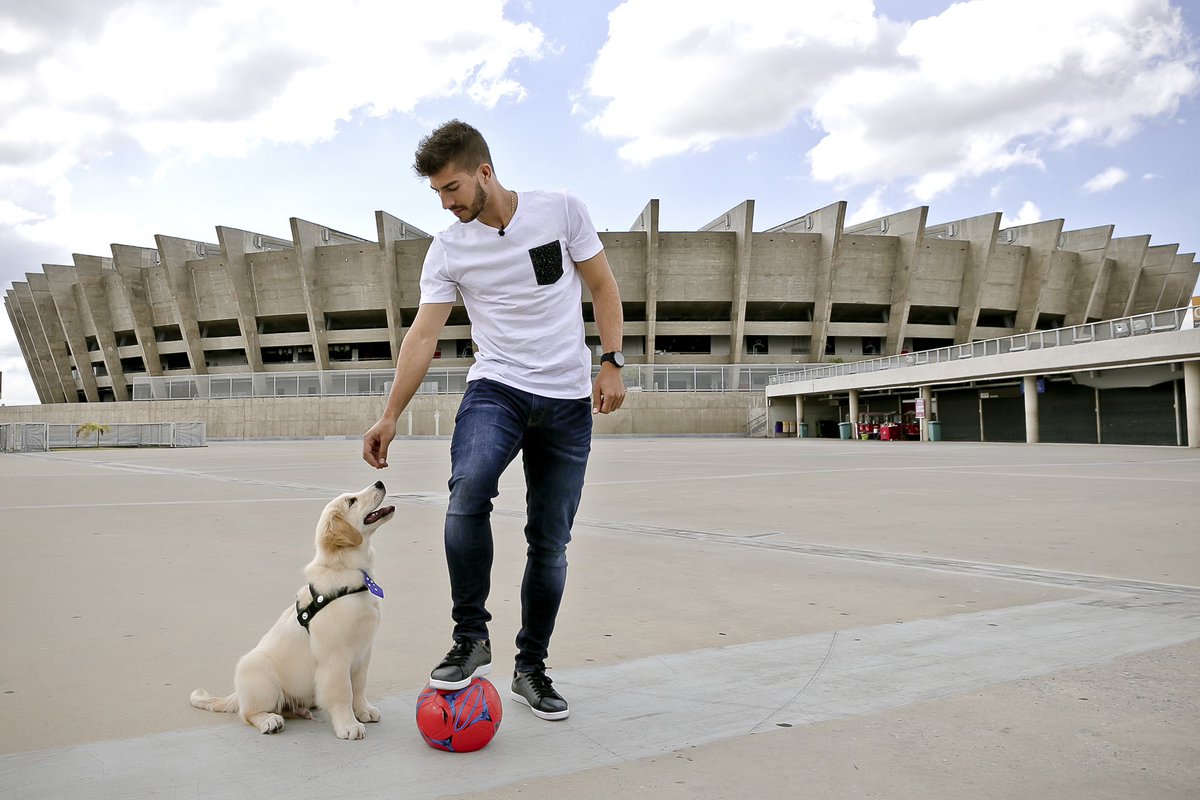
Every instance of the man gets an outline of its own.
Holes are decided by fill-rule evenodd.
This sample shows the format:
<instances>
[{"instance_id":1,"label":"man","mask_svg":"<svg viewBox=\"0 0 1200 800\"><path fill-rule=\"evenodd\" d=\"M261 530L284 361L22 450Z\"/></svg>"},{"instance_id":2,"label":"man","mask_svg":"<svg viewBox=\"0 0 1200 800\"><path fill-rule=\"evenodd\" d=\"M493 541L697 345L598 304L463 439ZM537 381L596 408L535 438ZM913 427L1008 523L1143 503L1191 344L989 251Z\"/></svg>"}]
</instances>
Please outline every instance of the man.
<instances>
[{"instance_id":1,"label":"man","mask_svg":"<svg viewBox=\"0 0 1200 800\"><path fill-rule=\"evenodd\" d=\"M582 489L591 440L592 414L616 412L624 401L621 304L618 289L598 236L582 203L563 192L510 192L497 179L486 142L477 129L453 119L420 141L414 167L459 221L433 238L422 269L420 308L401 345L394 382L382 417L364 436L363 457L372 466L383 469L399 418L425 375L458 292L470 316L476 351L452 435L450 493L444 535L453 606L454 645L429 676L432 687L453 691L490 672L491 656L487 609L493 553L490 513L501 473L521 451L527 488L527 561L521 588L522 614L511 694L541 719L566 719L570 708L546 674L545 661L563 593L567 565L565 553ZM582 316L582 283L589 287L603 351L599 374L593 385Z\"/></svg>"}]
</instances>

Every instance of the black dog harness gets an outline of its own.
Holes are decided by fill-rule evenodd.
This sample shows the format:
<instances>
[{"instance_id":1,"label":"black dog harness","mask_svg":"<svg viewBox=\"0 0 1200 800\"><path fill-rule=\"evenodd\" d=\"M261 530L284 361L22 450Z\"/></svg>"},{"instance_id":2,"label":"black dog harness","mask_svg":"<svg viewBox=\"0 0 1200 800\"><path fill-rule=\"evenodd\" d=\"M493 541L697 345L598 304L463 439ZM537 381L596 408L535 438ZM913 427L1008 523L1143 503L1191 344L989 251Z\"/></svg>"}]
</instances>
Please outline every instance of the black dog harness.
<instances>
[{"instance_id":1,"label":"black dog harness","mask_svg":"<svg viewBox=\"0 0 1200 800\"><path fill-rule=\"evenodd\" d=\"M305 607L300 607L300 601L296 600L297 621L307 631L312 618L322 609L338 598L348 595L365 591L369 591L380 598L384 597L383 591L371 578L367 572L363 570L364 585L356 588L341 587L331 594L319 594L313 585L309 584L310 595L312 599L309 605Z\"/></svg>"}]
</instances>

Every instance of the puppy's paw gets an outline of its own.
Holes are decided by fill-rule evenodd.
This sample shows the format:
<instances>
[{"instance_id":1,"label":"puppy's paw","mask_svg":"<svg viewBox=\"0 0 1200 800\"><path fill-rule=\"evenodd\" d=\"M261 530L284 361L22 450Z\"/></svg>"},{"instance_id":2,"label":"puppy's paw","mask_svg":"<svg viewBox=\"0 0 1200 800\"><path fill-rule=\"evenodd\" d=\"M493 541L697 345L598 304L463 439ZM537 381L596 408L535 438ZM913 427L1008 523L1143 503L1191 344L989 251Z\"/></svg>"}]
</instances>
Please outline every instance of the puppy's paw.
<instances>
[{"instance_id":1,"label":"puppy's paw","mask_svg":"<svg viewBox=\"0 0 1200 800\"><path fill-rule=\"evenodd\" d=\"M255 716L254 723L261 733L266 734L272 734L283 730L285 723L284 719L281 715L273 713L264 713Z\"/></svg>"},{"instance_id":2,"label":"puppy's paw","mask_svg":"<svg viewBox=\"0 0 1200 800\"><path fill-rule=\"evenodd\" d=\"M365 726L360 722L355 722L341 726L335 725L335 733L339 739L360 740L365 738Z\"/></svg>"},{"instance_id":3,"label":"puppy's paw","mask_svg":"<svg viewBox=\"0 0 1200 800\"><path fill-rule=\"evenodd\" d=\"M357 720L363 723L374 723L379 722L381 715L379 709L369 704L367 704L359 708L356 708L354 713Z\"/></svg>"}]
</instances>

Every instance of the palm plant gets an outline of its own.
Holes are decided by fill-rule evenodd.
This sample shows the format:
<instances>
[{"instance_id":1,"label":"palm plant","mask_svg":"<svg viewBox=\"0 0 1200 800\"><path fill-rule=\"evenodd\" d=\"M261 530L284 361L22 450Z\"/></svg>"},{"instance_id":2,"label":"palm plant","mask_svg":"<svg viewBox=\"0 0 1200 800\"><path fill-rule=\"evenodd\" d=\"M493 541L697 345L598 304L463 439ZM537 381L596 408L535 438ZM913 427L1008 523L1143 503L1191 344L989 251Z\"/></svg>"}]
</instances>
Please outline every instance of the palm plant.
<instances>
[{"instance_id":1,"label":"palm plant","mask_svg":"<svg viewBox=\"0 0 1200 800\"><path fill-rule=\"evenodd\" d=\"M103 424L92 422L88 422L79 427L76 434L77 439L87 436L95 435L96 439L96 447L99 447L100 441L100 435L109 433L109 427Z\"/></svg>"}]
</instances>

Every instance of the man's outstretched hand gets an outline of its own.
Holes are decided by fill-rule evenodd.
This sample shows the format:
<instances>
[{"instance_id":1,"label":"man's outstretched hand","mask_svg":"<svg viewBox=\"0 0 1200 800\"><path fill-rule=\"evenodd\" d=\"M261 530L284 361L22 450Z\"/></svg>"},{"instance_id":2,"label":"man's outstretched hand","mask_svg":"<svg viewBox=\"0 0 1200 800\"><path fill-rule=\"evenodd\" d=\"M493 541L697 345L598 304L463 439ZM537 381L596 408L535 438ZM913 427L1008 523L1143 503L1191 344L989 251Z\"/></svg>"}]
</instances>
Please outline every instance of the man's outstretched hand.
<instances>
[{"instance_id":1,"label":"man's outstretched hand","mask_svg":"<svg viewBox=\"0 0 1200 800\"><path fill-rule=\"evenodd\" d=\"M363 435L363 458L368 464L377 469L387 468L388 449L395 436L396 430L395 421L386 418L382 418Z\"/></svg>"}]
</instances>

